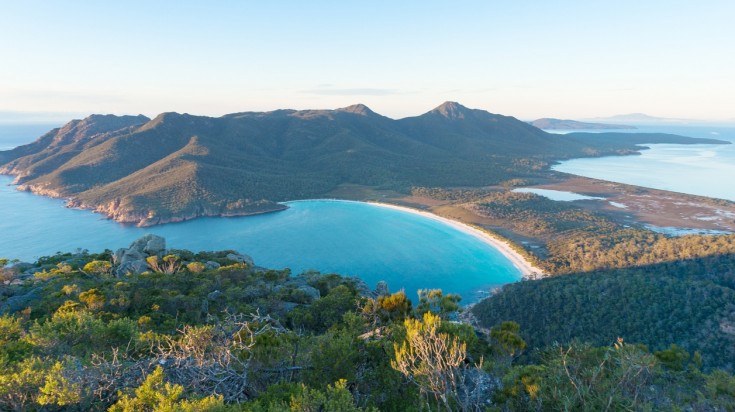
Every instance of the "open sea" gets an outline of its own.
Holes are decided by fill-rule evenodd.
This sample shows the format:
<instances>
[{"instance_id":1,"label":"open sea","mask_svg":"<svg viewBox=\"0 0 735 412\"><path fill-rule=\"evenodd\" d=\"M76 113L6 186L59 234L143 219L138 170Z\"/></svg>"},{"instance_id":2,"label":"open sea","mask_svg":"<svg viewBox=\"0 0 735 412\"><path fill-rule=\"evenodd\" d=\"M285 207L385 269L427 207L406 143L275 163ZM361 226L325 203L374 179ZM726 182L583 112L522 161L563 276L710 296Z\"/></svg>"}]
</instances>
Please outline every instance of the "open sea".
<instances>
[{"instance_id":1,"label":"open sea","mask_svg":"<svg viewBox=\"0 0 735 412\"><path fill-rule=\"evenodd\" d=\"M6 124L0 123L0 150L8 150L24 144L30 143L52 129L61 126L60 124L39 123L31 124Z\"/></svg>"}]
</instances>

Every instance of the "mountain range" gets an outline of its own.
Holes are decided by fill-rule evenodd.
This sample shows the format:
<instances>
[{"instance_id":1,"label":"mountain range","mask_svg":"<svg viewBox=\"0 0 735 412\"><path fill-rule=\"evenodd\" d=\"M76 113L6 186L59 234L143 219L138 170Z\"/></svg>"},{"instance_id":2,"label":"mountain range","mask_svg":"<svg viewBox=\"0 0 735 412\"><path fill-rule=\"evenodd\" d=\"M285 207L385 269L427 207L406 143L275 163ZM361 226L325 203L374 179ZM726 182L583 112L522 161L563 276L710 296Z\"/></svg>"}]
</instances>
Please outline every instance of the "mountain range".
<instances>
[{"instance_id":1,"label":"mountain range","mask_svg":"<svg viewBox=\"0 0 735 412\"><path fill-rule=\"evenodd\" d=\"M216 118L175 113L163 113L152 119L145 116L93 115L50 131L32 143L0 153L0 173L14 175L19 188L43 195L68 199L68 206L92 209L118 221L144 226L205 216L253 214L284 209L280 201L323 197L342 184L353 184L408 192L412 186L445 187L494 185L509 179L539 176L555 161L575 157L636 153L636 143L721 143L720 141L661 134L613 133L553 135L512 117L467 108L455 102L446 102L423 115L395 120L378 114L361 104L334 110L286 110L235 113Z\"/></svg>"}]
</instances>

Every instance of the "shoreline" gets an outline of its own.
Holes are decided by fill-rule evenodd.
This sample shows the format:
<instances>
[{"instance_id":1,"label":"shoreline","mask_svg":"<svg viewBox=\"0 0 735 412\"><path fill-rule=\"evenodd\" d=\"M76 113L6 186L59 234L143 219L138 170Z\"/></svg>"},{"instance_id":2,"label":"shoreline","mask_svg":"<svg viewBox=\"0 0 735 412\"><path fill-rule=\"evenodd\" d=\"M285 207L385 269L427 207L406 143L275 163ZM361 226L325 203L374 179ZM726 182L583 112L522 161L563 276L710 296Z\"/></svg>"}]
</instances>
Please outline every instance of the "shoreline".
<instances>
[{"instance_id":1,"label":"shoreline","mask_svg":"<svg viewBox=\"0 0 735 412\"><path fill-rule=\"evenodd\" d=\"M444 223L462 232L470 235L485 243L499 252L511 262L521 273L521 279L541 278L547 276L544 272L530 263L521 255L510 247L507 242L496 238L486 232L459 221L446 218L430 212L399 205L381 202L367 201L366 203L377 206L405 212L417 215Z\"/></svg>"}]
</instances>

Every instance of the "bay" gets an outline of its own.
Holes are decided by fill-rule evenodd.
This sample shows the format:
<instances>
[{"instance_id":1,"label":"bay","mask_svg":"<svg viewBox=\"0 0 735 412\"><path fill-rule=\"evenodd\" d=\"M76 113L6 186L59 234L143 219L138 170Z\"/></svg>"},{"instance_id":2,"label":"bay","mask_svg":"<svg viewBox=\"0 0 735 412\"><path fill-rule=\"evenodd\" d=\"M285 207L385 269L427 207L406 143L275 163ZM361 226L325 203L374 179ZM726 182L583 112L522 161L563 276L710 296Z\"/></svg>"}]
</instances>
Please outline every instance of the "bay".
<instances>
[{"instance_id":1,"label":"bay","mask_svg":"<svg viewBox=\"0 0 735 412\"><path fill-rule=\"evenodd\" d=\"M186 222L143 228L122 225L88 211L64 208L63 201L16 191L9 176L0 176L0 256L28 261L59 252L73 251L77 248L99 251L126 247L134 240L147 233L152 233L165 237L169 248L194 250L235 250L252 256L257 265L270 268L290 268L294 274L309 270L361 277L371 288L380 280L386 280L392 292L405 287L407 295L415 301L418 288L437 288L464 296L462 303L470 303L485 297L492 288L519 280L520 271L498 251L475 237L441 222L411 213L359 202L320 200L288 202L289 209L279 212L238 218L201 218Z\"/></svg>"},{"instance_id":2,"label":"bay","mask_svg":"<svg viewBox=\"0 0 735 412\"><path fill-rule=\"evenodd\" d=\"M731 183L735 174L735 144L725 144L715 145L709 144L685 145L663 144L644 144L651 149L641 151L640 155L574 159L555 165L553 170L593 178L634 185L735 201L735 186ZM622 132L661 132L693 137L712 138L735 143L735 127L721 126L647 125L638 129Z\"/></svg>"}]
</instances>

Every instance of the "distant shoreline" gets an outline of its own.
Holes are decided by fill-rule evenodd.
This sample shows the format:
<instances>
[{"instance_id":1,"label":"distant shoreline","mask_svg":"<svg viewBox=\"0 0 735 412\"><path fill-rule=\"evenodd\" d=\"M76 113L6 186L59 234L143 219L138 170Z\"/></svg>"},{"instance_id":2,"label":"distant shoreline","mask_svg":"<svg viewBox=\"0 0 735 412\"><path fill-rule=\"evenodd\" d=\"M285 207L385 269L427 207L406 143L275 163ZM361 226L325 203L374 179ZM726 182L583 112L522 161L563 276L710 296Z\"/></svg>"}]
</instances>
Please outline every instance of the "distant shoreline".
<instances>
[{"instance_id":1,"label":"distant shoreline","mask_svg":"<svg viewBox=\"0 0 735 412\"><path fill-rule=\"evenodd\" d=\"M521 255L510 247L507 242L496 238L485 232L459 221L439 216L430 212L403 206L388 203L369 201L364 203L366 203L380 207L406 212L441 222L478 239L497 250L513 264L521 273L522 279L531 279L533 275L537 275L533 277L542 277L546 276L544 272L530 263Z\"/></svg>"}]
</instances>

